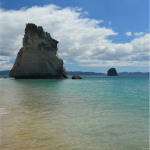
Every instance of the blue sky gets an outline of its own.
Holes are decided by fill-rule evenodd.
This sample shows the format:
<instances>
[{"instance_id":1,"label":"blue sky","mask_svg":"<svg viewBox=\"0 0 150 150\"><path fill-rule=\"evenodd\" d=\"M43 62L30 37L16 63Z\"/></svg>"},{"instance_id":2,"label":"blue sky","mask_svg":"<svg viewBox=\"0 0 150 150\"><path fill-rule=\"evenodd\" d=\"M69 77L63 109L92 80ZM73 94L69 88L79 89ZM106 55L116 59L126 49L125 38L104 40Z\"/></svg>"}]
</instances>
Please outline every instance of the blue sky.
<instances>
[{"instance_id":1,"label":"blue sky","mask_svg":"<svg viewBox=\"0 0 150 150\"><path fill-rule=\"evenodd\" d=\"M1 21L0 25L1 29L1 43L0 70L6 70L11 69L17 54L22 45L22 40L24 33L25 23L32 22L38 25L42 25L45 30L51 33L52 37L60 42L58 45L58 53L63 60L67 71L87 71L102 72L106 73L109 68L115 67L119 73L124 71L133 72L138 71L145 72L149 71L149 1L147 0L128 0L124 1L116 0L48 0L20 0L0 0L1 14ZM43 18L47 18L44 22ZM39 15L38 12L42 12Z\"/></svg>"}]
</instances>

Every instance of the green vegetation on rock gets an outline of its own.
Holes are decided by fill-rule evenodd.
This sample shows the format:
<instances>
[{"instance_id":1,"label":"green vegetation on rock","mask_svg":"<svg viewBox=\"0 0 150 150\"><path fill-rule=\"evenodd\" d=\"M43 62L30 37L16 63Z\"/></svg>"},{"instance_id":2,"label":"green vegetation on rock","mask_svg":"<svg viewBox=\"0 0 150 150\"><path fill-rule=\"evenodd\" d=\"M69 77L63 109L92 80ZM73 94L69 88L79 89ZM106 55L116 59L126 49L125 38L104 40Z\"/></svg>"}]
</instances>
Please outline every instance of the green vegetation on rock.
<instances>
[{"instance_id":1,"label":"green vegetation on rock","mask_svg":"<svg viewBox=\"0 0 150 150\"><path fill-rule=\"evenodd\" d=\"M43 27L42 26L38 26L38 30L39 29L43 31Z\"/></svg>"},{"instance_id":2,"label":"green vegetation on rock","mask_svg":"<svg viewBox=\"0 0 150 150\"><path fill-rule=\"evenodd\" d=\"M35 28L36 30L37 27L38 26L33 23L27 23L26 26L27 27Z\"/></svg>"}]
</instances>

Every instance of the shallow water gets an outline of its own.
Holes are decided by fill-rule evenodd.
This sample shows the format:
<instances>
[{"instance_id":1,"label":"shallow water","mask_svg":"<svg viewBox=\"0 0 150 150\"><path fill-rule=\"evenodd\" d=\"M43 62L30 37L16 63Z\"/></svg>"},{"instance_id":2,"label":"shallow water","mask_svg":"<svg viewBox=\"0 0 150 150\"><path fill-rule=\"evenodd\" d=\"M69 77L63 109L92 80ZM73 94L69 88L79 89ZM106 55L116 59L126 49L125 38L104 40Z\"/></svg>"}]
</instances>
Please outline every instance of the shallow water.
<instances>
[{"instance_id":1,"label":"shallow water","mask_svg":"<svg viewBox=\"0 0 150 150\"><path fill-rule=\"evenodd\" d=\"M17 80L10 78L0 78L0 120L1 118L0 127L0 149L5 150L34 150L38 149L43 150L99 150L149 150L149 131L148 127L149 123L148 121L149 117L149 78L94 78L85 77L81 80L74 80L70 79L66 80L49 79L45 80Z\"/></svg>"}]
</instances>

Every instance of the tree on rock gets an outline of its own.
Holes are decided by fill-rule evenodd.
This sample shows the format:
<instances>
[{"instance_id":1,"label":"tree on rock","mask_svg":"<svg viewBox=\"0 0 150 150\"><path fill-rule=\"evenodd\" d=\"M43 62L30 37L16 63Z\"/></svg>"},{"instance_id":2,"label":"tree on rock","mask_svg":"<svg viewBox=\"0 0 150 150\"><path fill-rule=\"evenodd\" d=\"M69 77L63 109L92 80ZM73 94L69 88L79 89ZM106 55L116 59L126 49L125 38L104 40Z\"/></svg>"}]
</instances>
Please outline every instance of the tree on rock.
<instances>
[{"instance_id":1,"label":"tree on rock","mask_svg":"<svg viewBox=\"0 0 150 150\"><path fill-rule=\"evenodd\" d=\"M110 68L107 73L107 76L118 76L117 72L115 68Z\"/></svg>"}]
</instances>

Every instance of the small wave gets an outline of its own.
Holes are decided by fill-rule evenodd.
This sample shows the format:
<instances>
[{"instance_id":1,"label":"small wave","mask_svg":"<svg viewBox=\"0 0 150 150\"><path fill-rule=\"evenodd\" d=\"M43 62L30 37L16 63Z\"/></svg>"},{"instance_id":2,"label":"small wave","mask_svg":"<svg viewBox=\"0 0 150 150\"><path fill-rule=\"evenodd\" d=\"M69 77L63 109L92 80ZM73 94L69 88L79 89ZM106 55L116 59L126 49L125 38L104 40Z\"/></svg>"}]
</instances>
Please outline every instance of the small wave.
<instances>
[{"instance_id":1,"label":"small wave","mask_svg":"<svg viewBox=\"0 0 150 150\"><path fill-rule=\"evenodd\" d=\"M8 114L9 109L7 108L0 108L0 117L5 115Z\"/></svg>"}]
</instances>

